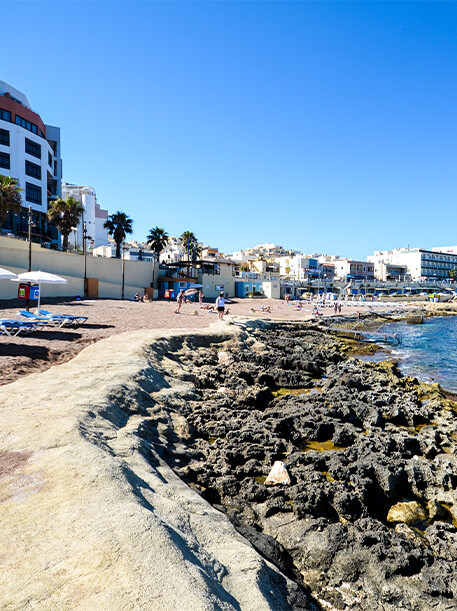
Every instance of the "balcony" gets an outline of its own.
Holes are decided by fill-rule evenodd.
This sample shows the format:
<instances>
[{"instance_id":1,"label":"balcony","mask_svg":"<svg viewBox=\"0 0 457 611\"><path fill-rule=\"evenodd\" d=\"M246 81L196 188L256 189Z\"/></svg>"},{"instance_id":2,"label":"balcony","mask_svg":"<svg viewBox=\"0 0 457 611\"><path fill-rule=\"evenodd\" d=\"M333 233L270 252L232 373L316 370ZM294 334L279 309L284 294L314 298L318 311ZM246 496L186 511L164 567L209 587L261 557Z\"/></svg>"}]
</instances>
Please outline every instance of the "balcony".
<instances>
[{"instance_id":1,"label":"balcony","mask_svg":"<svg viewBox=\"0 0 457 611\"><path fill-rule=\"evenodd\" d=\"M178 281L191 282L196 282L198 279L198 273L196 269L192 267L188 267L187 263L177 262L178 263L161 264L159 268L159 273L158 282L174 282Z\"/></svg>"}]
</instances>

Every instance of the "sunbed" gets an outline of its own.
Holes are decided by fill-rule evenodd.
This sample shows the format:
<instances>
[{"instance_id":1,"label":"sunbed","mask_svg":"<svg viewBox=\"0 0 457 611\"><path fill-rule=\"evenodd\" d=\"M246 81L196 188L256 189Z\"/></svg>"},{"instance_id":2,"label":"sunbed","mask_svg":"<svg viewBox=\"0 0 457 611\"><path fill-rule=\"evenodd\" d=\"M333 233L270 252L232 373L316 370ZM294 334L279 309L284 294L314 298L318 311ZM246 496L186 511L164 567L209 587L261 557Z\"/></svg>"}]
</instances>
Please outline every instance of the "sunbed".
<instances>
[{"instance_id":1,"label":"sunbed","mask_svg":"<svg viewBox=\"0 0 457 611\"><path fill-rule=\"evenodd\" d=\"M38 322L44 325L49 324L55 327L59 328L70 323L67 318L62 318L56 319L48 317L40 316L31 312L24 310L18 312L18 314L28 319L28 320Z\"/></svg>"},{"instance_id":2,"label":"sunbed","mask_svg":"<svg viewBox=\"0 0 457 611\"><path fill-rule=\"evenodd\" d=\"M42 325L41 324L33 321L7 320L5 319L0 319L0 335L7 335L13 337L19 334L26 334L32 332Z\"/></svg>"},{"instance_id":3,"label":"sunbed","mask_svg":"<svg viewBox=\"0 0 457 611\"><path fill-rule=\"evenodd\" d=\"M88 316L68 315L64 315L54 314L50 312L45 310L40 309L35 312L39 315L44 317L48 319L53 319L57 321L63 319L67 320L70 326L78 326L85 323L88 319Z\"/></svg>"}]
</instances>

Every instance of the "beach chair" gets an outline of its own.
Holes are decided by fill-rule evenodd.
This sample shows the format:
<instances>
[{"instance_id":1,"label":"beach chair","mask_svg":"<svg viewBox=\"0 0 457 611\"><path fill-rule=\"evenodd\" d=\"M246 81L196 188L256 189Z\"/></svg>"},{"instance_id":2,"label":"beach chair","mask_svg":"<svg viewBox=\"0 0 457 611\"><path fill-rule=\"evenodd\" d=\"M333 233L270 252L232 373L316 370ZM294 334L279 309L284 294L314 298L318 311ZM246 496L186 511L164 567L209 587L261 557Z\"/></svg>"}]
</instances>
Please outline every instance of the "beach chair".
<instances>
[{"instance_id":1,"label":"beach chair","mask_svg":"<svg viewBox=\"0 0 457 611\"><path fill-rule=\"evenodd\" d=\"M41 323L43 326L49 324L52 326L59 328L69 324L68 319L64 318L55 320L55 319L37 315L32 313L25 310L21 310L23 311L18 311L18 315L20 315L26 318L30 321Z\"/></svg>"},{"instance_id":2,"label":"beach chair","mask_svg":"<svg viewBox=\"0 0 457 611\"><path fill-rule=\"evenodd\" d=\"M40 323L29 321L12 320L0 319L0 335L6 335L10 337L16 336L20 334L26 334L31 332L37 329L40 325Z\"/></svg>"},{"instance_id":3,"label":"beach chair","mask_svg":"<svg viewBox=\"0 0 457 611\"><path fill-rule=\"evenodd\" d=\"M45 310L40 309L36 311L37 315L44 317L48 319L52 319L56 321L62 320L64 319L68 321L68 326L78 326L84 324L88 320L88 316L68 315L64 315L54 314L50 312Z\"/></svg>"}]
</instances>

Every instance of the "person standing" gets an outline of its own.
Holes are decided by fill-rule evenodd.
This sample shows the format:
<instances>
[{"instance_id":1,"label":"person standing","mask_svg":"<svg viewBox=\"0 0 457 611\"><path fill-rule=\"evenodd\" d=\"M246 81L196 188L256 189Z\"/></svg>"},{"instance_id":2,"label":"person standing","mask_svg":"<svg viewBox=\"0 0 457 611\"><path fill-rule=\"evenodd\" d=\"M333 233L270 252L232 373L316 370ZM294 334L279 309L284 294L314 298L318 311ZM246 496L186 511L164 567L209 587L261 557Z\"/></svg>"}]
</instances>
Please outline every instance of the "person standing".
<instances>
[{"instance_id":1,"label":"person standing","mask_svg":"<svg viewBox=\"0 0 457 611\"><path fill-rule=\"evenodd\" d=\"M223 317L225 309L225 305L224 292L221 292L217 299L215 303L218 314L218 318L221 322L223 319Z\"/></svg>"},{"instance_id":2,"label":"person standing","mask_svg":"<svg viewBox=\"0 0 457 611\"><path fill-rule=\"evenodd\" d=\"M203 302L203 295L202 290L199 290L198 295L199 300L199 304L200 308L202 308Z\"/></svg>"},{"instance_id":3,"label":"person standing","mask_svg":"<svg viewBox=\"0 0 457 611\"><path fill-rule=\"evenodd\" d=\"M180 313L180 311L182 304L184 300L184 290L182 290L178 293L177 300L177 308L175 311L175 313Z\"/></svg>"}]
</instances>

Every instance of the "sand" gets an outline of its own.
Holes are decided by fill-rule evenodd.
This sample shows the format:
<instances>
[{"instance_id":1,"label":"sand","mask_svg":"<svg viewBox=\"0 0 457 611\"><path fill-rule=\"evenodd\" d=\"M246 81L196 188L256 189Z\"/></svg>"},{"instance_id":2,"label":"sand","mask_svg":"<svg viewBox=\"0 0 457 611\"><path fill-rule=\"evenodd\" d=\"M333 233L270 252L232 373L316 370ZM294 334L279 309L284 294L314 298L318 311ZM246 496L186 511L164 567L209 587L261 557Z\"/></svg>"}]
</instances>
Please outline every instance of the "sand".
<instances>
[{"instance_id":1,"label":"sand","mask_svg":"<svg viewBox=\"0 0 457 611\"><path fill-rule=\"evenodd\" d=\"M7 384L23 376L34 372L43 371L55 364L69 361L88 345L115 334L144 329L183 329L188 330L206 328L217 321L217 314L201 308L196 304L183 304L180 314L175 314L176 303L161 300L150 303L137 303L130 301L110 300L80 301L50 300L45 300L41 307L57 314L75 314L88 316L88 322L77 328L48 329L25 336L14 337L0 336L0 360L1 374L0 385ZM283 301L270 299L255 300L247 299L240 299L228 306L230 314L224 318L227 322L236 317L242 317L285 320L304 320L312 318L312 307L309 303L303 311L297 311L292 303L288 305ZM16 312L24 307L24 302L15 300L0 302L0 317L8 319L20 318ZM342 308L342 315L354 315L359 311L367 311L368 307L350 303ZM323 316L334 316L333 307L319 308ZM375 311L390 311L393 305L387 304ZM260 311L261 306L272 309L269 313ZM429 304L436 309L447 304Z\"/></svg>"}]
</instances>

